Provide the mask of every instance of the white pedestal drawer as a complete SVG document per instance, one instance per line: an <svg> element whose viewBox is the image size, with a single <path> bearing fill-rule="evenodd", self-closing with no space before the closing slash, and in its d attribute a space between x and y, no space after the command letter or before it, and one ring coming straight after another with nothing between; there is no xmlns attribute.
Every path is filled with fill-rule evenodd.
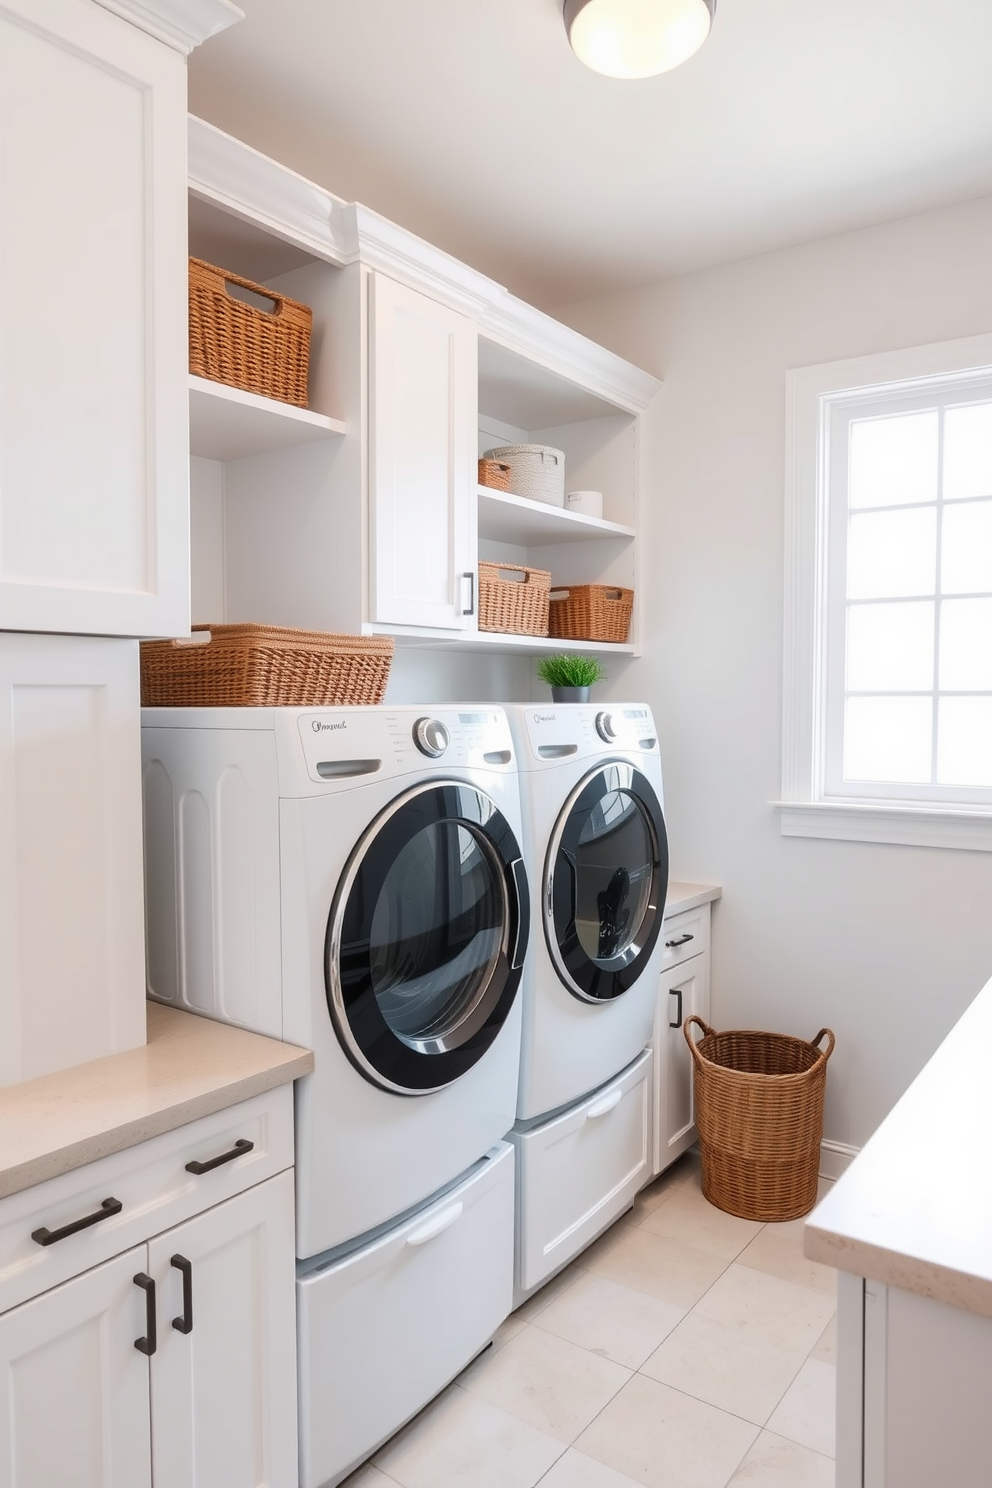
<svg viewBox="0 0 992 1488"><path fill-rule="evenodd" d="M300 1401L300 1488L337 1484L420 1409L483 1349L510 1310L512 1290L514 1152L502 1144L460 1183L404 1222L350 1253L301 1273L297 1281Z"/></svg>
<svg viewBox="0 0 992 1488"><path fill-rule="evenodd" d="M518 1210L515 1301L519 1301L582 1250L631 1204L635 1195L649 1179L652 1147L651 1120L652 1051L648 1048L626 1071L578 1104L529 1131L510 1133L517 1151Z"/></svg>

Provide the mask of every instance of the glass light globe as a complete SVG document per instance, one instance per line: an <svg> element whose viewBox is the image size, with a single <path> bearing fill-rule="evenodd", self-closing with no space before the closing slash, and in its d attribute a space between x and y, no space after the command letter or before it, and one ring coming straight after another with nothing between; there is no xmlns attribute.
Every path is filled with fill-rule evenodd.
<svg viewBox="0 0 992 1488"><path fill-rule="evenodd" d="M701 47L709 32L717 0L565 0L564 17L571 45L579 59L593 70L614 78L635 79L657 75L680 65Z"/></svg>

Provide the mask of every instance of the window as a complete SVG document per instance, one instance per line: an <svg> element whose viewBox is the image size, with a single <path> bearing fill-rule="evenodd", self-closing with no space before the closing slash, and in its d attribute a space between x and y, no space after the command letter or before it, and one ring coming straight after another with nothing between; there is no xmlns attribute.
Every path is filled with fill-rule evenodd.
<svg viewBox="0 0 992 1488"><path fill-rule="evenodd" d="M782 825L783 833L992 849L992 336L790 373Z"/></svg>

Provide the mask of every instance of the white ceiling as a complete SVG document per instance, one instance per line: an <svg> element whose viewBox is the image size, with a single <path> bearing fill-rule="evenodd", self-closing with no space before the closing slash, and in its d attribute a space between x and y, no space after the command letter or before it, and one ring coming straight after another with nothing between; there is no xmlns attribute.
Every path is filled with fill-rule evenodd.
<svg viewBox="0 0 992 1488"><path fill-rule="evenodd" d="M992 0L721 0L707 45L682 68L656 79L623 83L590 73L566 45L559 0L239 0L248 18L195 52L190 63L190 109L344 197L361 201L493 276L523 297L547 307L992 192Z"/></svg>

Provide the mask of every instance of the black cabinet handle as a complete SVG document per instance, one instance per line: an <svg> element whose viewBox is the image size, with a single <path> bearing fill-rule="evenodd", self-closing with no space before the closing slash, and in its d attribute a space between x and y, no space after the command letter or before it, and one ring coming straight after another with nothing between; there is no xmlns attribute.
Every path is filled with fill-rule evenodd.
<svg viewBox="0 0 992 1488"><path fill-rule="evenodd" d="M252 1141L245 1139L238 1139L232 1149L206 1162L194 1160L185 1165L186 1171L198 1176L229 1162L252 1150L254 1145Z"/></svg>
<svg viewBox="0 0 992 1488"><path fill-rule="evenodd" d="M462 615L472 615L475 610L475 571L466 571L463 576L469 580L470 584L470 597L468 607L462 610Z"/></svg>
<svg viewBox="0 0 992 1488"><path fill-rule="evenodd" d="M674 995L677 999L677 1017L675 1022L670 1021L669 1027L675 1029L682 1027L683 1017L682 988L670 989L670 996Z"/></svg>
<svg viewBox="0 0 992 1488"><path fill-rule="evenodd" d="M133 1278L133 1283L145 1291L146 1311L146 1336L136 1339L133 1344L137 1350L150 1357L156 1352L157 1344L156 1310L155 1301L155 1281L145 1273L139 1272Z"/></svg>
<svg viewBox="0 0 992 1488"><path fill-rule="evenodd" d="M32 1232L31 1237L35 1242L44 1247L48 1246L100 1222L122 1211L122 1202L110 1196L102 1201L100 1209L93 1213L55 1230L50 1230L46 1227L42 1227Z"/></svg>
<svg viewBox="0 0 992 1488"><path fill-rule="evenodd" d="M676 948L693 940L694 936L690 933L685 933L673 940L669 940L665 942L667 948Z"/></svg>
<svg viewBox="0 0 992 1488"><path fill-rule="evenodd" d="M174 1254L171 1258L170 1265L181 1272L183 1283L183 1308L182 1315L172 1319L172 1327L183 1334L188 1334L192 1331L193 1323L192 1296L192 1263L186 1258L179 1254Z"/></svg>

